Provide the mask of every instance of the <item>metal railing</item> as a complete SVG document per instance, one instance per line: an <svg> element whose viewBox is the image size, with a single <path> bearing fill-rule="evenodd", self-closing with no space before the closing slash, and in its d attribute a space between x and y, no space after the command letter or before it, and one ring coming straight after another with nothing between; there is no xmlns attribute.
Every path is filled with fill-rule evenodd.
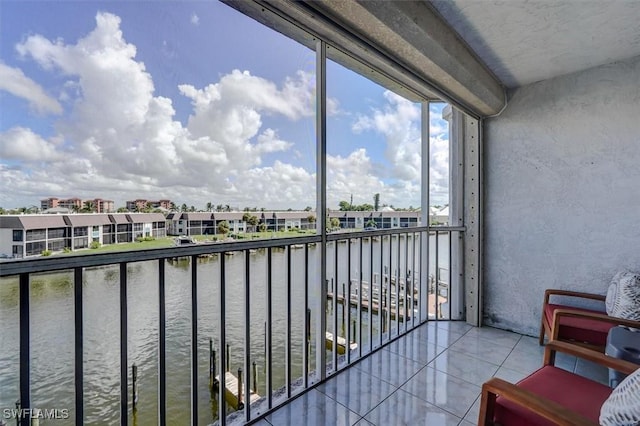
<svg viewBox="0 0 640 426"><path fill-rule="evenodd" d="M179 258L188 261L190 272L190 375L191 425L199 424L200 392L210 391L215 412L210 422L248 422L267 414L293 397L428 320L451 318L451 235L462 235L463 227L415 228L326 234L326 265L319 265L317 253L322 243L321 235L265 240L258 240L112 253L17 260L0 264L0 277L18 277L19 297L19 402L22 409L32 408L30 285L31 275L59 271L73 271L75 424L86 422L84 339L83 283L86 272L92 268L119 265L120 385L119 393L120 423L127 426L132 414L128 392L130 363L128 343L130 330L128 298L130 265L140 262L156 262L158 299L157 385L158 423L165 426L168 416L167 381L167 263ZM199 316L210 309L199 298L199 291L210 285L217 282L214 320L217 336L205 335L199 327ZM209 352L210 389L199 386L202 341L216 347L218 356ZM257 362L263 365L264 385L257 389ZM229 371L230 357L242 367L237 378ZM230 297L240 295L239 309L231 313ZM201 278L202 258L214 259ZM318 365L318 351L326 351L327 365ZM326 268L326 283L319 282L317 268ZM231 342L242 350L231 355L225 350ZM264 329L263 346L256 335L260 328ZM323 286L328 299L317 302ZM257 296L264 297L262 306L254 300ZM231 336L230 329L243 331ZM226 418L229 411L235 411L234 416ZM448 303L448 310L443 312L443 304ZM322 330L319 324L326 324L328 329ZM30 424L24 417L21 425Z"/></svg>

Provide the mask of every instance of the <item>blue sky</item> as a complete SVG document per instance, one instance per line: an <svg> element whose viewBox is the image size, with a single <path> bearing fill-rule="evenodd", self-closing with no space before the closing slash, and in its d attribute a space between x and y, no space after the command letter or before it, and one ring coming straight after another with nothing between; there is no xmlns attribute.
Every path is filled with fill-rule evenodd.
<svg viewBox="0 0 640 426"><path fill-rule="evenodd" d="M39 205L39 200L50 196L113 199L118 207L131 198L167 199L201 208L208 202L239 207L302 208L315 205L315 53L219 2L183 2L1 1L0 8L0 197L1 208ZM330 208L353 195L354 203L372 203L374 193L381 193L381 202L401 207L419 206L419 150L420 106L400 97L337 64L327 64L328 123L328 200ZM432 204L446 204L447 185L447 128L438 105L432 105Z"/></svg>

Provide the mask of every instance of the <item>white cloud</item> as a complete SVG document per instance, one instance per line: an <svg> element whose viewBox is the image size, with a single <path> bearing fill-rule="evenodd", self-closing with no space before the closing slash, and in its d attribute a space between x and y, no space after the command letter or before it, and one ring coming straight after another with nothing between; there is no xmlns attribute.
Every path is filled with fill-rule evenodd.
<svg viewBox="0 0 640 426"><path fill-rule="evenodd" d="M385 158L390 167L392 183L387 188L388 194L395 200L394 205L408 206L407 200L413 200L414 203L419 204L421 170L421 111L419 106L392 92L387 91L383 94L387 102L383 108L373 109L370 115L359 115L352 125L352 129L356 134L368 131L373 131L382 135L385 139ZM449 180L448 175L449 164L448 145L448 126L439 114L431 113L430 128L430 154L431 158L430 191L433 203L443 204L447 202Z"/></svg>
<svg viewBox="0 0 640 426"><path fill-rule="evenodd" d="M372 205L372 201L364 198L375 193L382 193L386 191L384 183L377 177L372 164L371 159L364 148L361 148L344 157L327 155L327 195L329 206L337 206L340 201L350 199L351 195L355 195L354 204L368 203Z"/></svg>
<svg viewBox="0 0 640 426"><path fill-rule="evenodd" d="M63 155L57 151L55 140L51 141L47 141L29 129L21 127L14 127L5 132L0 133L0 158L21 161L29 163L37 163L42 162L55 161L63 159Z"/></svg>
<svg viewBox="0 0 640 426"><path fill-rule="evenodd" d="M191 16L190 20L191 24L196 25L196 26L200 24L199 23L200 20L197 14L195 13L194 12Z"/></svg>
<svg viewBox="0 0 640 426"><path fill-rule="evenodd" d="M70 188L78 196L88 195L110 197L113 192L155 198L162 192L175 199L192 196L203 200L240 194L245 198L262 199L267 192L251 183L251 178L261 178L275 201L279 200L276 188L285 196L297 201L313 194L314 183L310 188L295 182L306 181L310 175L302 170L282 162L259 169L264 154L288 151L294 144L279 137L277 129L263 127L263 115L278 115L294 121L314 115L314 76L301 71L285 80L281 86L260 77L236 70L220 77L219 81L200 89L188 84L179 86L180 91L192 101L193 110L186 127L176 120L172 99L154 95L154 82L144 64L136 59L137 48L126 41L120 28L120 17L107 13L97 13L95 29L74 44L66 44L61 40L49 40L39 35L30 36L15 47L23 59L32 59L45 69L67 77L61 97L72 107L70 113L56 122L55 127L64 140L59 146L28 129L17 128L3 134L2 158L42 163L40 167L11 171L13 180L22 175L24 193L43 191L41 196L64 194L47 192L59 187ZM56 184L40 187L38 180ZM0 178L7 172L3 168Z"/></svg>
<svg viewBox="0 0 640 426"><path fill-rule="evenodd" d="M420 138L420 107L390 91L385 91L384 95L387 105L382 109L373 109L371 116L359 116L351 128L357 133L370 130L380 133L385 137L386 143L385 157L392 167L393 177L403 180L420 180L421 161L420 150L421 145Z"/></svg>
<svg viewBox="0 0 640 426"><path fill-rule="evenodd" d="M202 207L207 201L242 206L260 206L280 208L315 205L315 173L287 162L296 158L300 151L272 125L265 125L268 116L277 116L280 121L309 120L312 126L315 112L315 76L302 70L278 84L246 71L235 70L200 88L190 84L179 85L179 92L191 101L192 110L185 125L178 121L172 100L155 94L154 81L144 64L136 59L137 47L126 41L120 27L120 17L107 13L97 13L95 29L74 43L46 39L39 35L30 36L15 47L24 60L33 60L43 68L64 78L63 90L59 97L70 110L54 124L55 138L44 138L32 129L17 127L0 134L0 157L20 165L12 168L0 161L0 199L13 200L21 196L38 199L45 196L105 197L121 201L135 197L166 198ZM387 91L385 107L358 118L353 127L354 131L376 131L386 139L385 155L390 167L380 168L363 148L344 156L327 156L329 206L354 194L354 203L372 203L373 194L381 193L383 203L408 206L419 192L420 155L419 107ZM328 109L332 114L341 114L337 100L329 100ZM265 154L279 154L280 159L265 165ZM433 140L438 150L443 141ZM444 177L445 171L433 167Z"/></svg>
<svg viewBox="0 0 640 426"><path fill-rule="evenodd" d="M53 98L48 95L40 85L24 75L23 71L18 68L10 67L0 61L0 90L5 90L13 95L24 99L28 101L31 107L40 113L46 113L61 114L63 110L61 105Z"/></svg>

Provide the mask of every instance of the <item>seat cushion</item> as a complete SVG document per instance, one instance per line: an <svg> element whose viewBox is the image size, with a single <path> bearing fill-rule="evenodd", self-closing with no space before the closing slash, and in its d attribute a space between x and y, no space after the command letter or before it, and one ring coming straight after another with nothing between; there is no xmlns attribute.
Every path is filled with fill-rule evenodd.
<svg viewBox="0 0 640 426"><path fill-rule="evenodd" d="M612 389L605 385L601 384L559 368L551 366L545 366L519 382L518 386L540 396L555 402L580 415L597 423L600 415L600 409L604 402L611 395ZM499 396L496 400L496 405L494 414L496 422L504 425L533 426L550 426L555 424L532 412L528 408L519 406Z"/></svg>
<svg viewBox="0 0 640 426"><path fill-rule="evenodd" d="M573 340L581 342L586 342L604 347L606 344L607 335L609 331L614 325L606 322L590 319L568 317L560 318L559 340ZM547 304L544 313L549 324L551 325L553 320L553 314L556 309L570 309L576 311L591 313L606 314L604 311L598 311L552 304Z"/></svg>

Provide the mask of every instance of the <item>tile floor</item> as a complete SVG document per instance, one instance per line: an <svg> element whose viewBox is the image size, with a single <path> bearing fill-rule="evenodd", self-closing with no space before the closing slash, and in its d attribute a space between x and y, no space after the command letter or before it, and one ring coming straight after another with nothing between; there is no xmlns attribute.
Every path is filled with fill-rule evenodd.
<svg viewBox="0 0 640 426"><path fill-rule="evenodd" d="M480 402L479 397L482 383L494 375L514 383L542 365L543 351L534 338L487 327L475 328L461 322L429 322L340 372L324 383L302 395L255 424L262 426L303 425L469 425L476 424ZM608 384L608 370L577 361L575 357L558 354L557 365Z"/></svg>

